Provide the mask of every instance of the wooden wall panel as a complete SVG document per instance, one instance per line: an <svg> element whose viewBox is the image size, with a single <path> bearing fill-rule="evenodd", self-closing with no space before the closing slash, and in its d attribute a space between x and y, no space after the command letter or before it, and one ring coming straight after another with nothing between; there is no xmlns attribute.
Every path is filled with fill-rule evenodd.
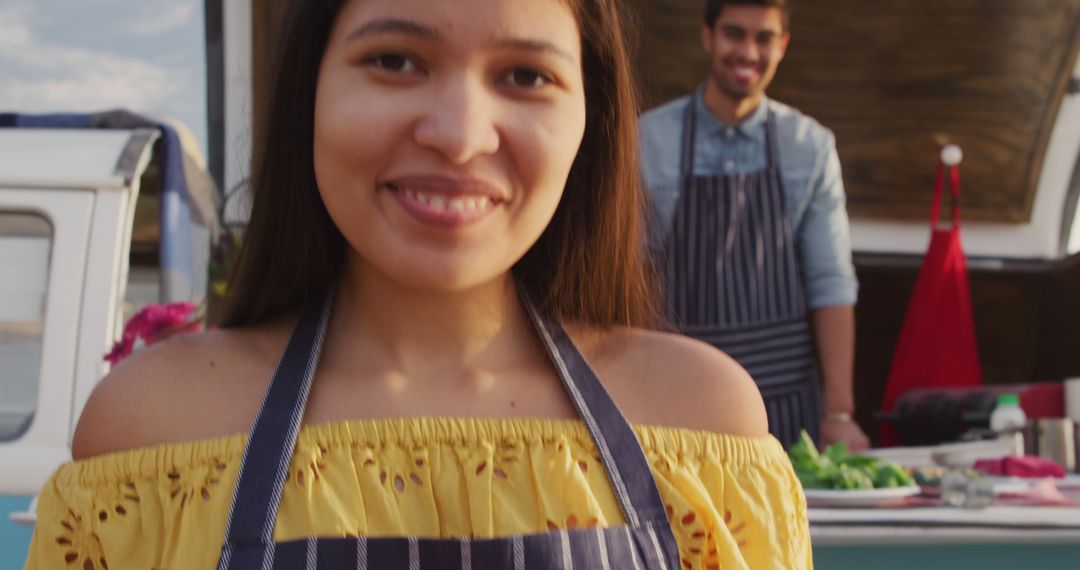
<svg viewBox="0 0 1080 570"><path fill-rule="evenodd" d="M1080 377L1080 253L1065 260L1055 273L1048 289L1048 301L1043 304L1040 314L1040 336L1035 348L1034 362L1036 366L1036 376L1044 378L1057 378Z"/></svg>
<svg viewBox="0 0 1080 570"><path fill-rule="evenodd" d="M1050 132L1080 47L1080 0L895 0L883 3L861 0L793 0L792 44L770 94L814 116L836 132L852 216L923 220L927 215L936 149L942 139L964 146L965 219L1015 223L1028 222ZM709 65L698 38L704 0L633 0L641 19L642 91L649 106L685 93L701 82Z"/></svg>

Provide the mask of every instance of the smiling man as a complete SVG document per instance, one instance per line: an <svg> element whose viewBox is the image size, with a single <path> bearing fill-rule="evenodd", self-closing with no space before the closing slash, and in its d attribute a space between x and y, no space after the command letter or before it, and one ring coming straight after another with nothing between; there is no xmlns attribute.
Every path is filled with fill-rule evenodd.
<svg viewBox="0 0 1080 570"><path fill-rule="evenodd" d="M852 378L854 346L854 306L857 294L840 166L833 133L808 116L765 95L790 42L788 0L707 0L701 33L703 46L711 58L711 68L702 86L693 93L645 113L641 119L642 173L653 204L653 243L665 275L669 318L686 333L727 351L751 373L765 397L772 433L789 446L804 428L822 445L844 440L854 451L868 447L868 439L852 420L854 409Z"/></svg>

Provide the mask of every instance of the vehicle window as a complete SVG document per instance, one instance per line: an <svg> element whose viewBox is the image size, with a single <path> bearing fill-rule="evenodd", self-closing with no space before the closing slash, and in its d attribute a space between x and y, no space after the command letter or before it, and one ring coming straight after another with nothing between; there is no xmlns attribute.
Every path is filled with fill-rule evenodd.
<svg viewBox="0 0 1080 570"><path fill-rule="evenodd" d="M0 211L0 271L4 275L0 280L0 442L16 440L28 429L36 409L42 358L43 329L53 231L48 219L36 214Z"/></svg>

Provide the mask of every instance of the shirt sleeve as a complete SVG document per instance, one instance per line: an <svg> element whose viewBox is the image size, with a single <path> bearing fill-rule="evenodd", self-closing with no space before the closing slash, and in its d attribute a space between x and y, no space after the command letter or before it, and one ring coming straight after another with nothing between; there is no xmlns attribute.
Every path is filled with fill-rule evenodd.
<svg viewBox="0 0 1080 570"><path fill-rule="evenodd" d="M173 466L168 454L178 446L172 446L103 456L61 466L39 493L35 528L25 566L25 570L101 570L125 568L212 568L220 552L226 518L232 495L227 488L209 481L213 479L226 480L233 470L223 474L212 464L193 466ZM156 477L139 476L139 471L155 471L163 465L168 476Z"/></svg>
<svg viewBox="0 0 1080 570"><path fill-rule="evenodd" d="M719 436L720 445L697 456L691 452L654 459L656 480L678 542L684 566L689 569L725 568L736 569L782 568L788 570L807 570L813 567L811 543L805 498L800 484L780 443L772 438L745 438Z"/></svg>
<svg viewBox="0 0 1080 570"><path fill-rule="evenodd" d="M100 539L92 529L93 523L91 515L85 504L72 494L79 495L81 490L68 488L60 482L61 476L60 472L52 476L38 496L37 509L37 519L24 570L67 570L73 568L105 568L108 563L105 559Z"/></svg>
<svg viewBox="0 0 1080 570"><path fill-rule="evenodd" d="M824 150L809 185L810 199L797 231L798 245L809 308L814 309L832 306L854 305L857 299L858 284L853 265L849 223L840 164L834 136L827 130L822 145Z"/></svg>

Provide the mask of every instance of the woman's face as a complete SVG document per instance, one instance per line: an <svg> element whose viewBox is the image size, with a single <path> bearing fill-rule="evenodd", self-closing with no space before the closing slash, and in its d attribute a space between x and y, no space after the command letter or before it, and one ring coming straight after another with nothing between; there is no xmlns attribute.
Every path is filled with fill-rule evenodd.
<svg viewBox="0 0 1080 570"><path fill-rule="evenodd" d="M549 223L558 204L585 129L585 104L579 31L574 14L562 0L352 0L345 3L333 27L319 73L315 106L314 163L320 194L335 223L350 245L349 263L363 271L377 271L409 288L458 290L481 284L506 272L529 249Z"/></svg>

